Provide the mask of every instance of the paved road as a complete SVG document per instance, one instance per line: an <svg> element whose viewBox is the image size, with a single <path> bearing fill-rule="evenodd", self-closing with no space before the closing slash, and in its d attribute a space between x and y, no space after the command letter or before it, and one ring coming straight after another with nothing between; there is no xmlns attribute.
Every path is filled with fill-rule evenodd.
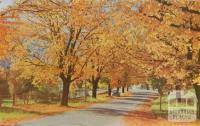
<svg viewBox="0 0 200 126"><path fill-rule="evenodd" d="M69 112L67 112L63 114L46 117L37 120L25 122L24 123L13 125L16 126L126 126L126 125L122 118L123 116L128 114L130 111L134 111L138 105L139 105L149 100L148 96L152 94L155 94L155 92L143 90L136 89L132 89L132 92L134 92L133 96L125 96L120 99L113 100L112 102L108 103L97 104L90 107L86 109Z"/></svg>

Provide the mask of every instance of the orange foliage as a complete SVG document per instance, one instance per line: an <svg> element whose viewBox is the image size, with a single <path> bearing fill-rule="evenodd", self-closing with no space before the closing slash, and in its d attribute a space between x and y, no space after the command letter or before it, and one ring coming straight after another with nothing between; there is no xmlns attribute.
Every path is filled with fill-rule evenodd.
<svg viewBox="0 0 200 126"><path fill-rule="evenodd" d="M10 30L9 28L7 18L9 17L6 17L0 16L0 57L4 57L7 53L8 49L7 37L7 33L8 35Z"/></svg>

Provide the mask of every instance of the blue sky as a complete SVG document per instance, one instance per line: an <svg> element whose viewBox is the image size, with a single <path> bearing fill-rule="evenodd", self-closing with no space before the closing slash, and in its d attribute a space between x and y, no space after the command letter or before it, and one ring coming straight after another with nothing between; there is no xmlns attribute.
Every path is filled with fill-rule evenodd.
<svg viewBox="0 0 200 126"><path fill-rule="evenodd" d="M0 4L0 9L6 8L8 5L12 5L14 2L14 0L1 0L2 2Z"/></svg>

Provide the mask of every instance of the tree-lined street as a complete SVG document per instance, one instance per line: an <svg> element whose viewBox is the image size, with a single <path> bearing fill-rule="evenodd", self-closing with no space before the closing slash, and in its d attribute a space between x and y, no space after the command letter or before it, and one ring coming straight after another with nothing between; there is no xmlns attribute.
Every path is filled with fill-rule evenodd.
<svg viewBox="0 0 200 126"><path fill-rule="evenodd" d="M13 124L26 125L82 125L123 126L130 125L124 122L125 116L127 116L131 126L135 124L130 120L138 115L133 110L141 109L136 122L141 125L142 117L139 116L142 112L145 118L152 115L163 120L187 122L185 118L198 124L200 117L200 4L200 0L0 0L0 125L9 125ZM154 99L150 98L152 89L158 96ZM132 90L132 87L140 87L144 90ZM144 112L144 105L148 104L148 112ZM171 103L173 110L169 109L169 103ZM26 122L26 120L38 119L34 121ZM167 99L169 95L173 95L171 99Z"/></svg>
<svg viewBox="0 0 200 126"><path fill-rule="evenodd" d="M95 126L127 126L127 125L123 119L123 115L124 116L128 115L128 113L133 111L140 105L150 101L152 97L148 98L153 95L155 96L158 94L154 91L150 91L138 89L130 89L133 94L129 96L125 96L107 103L103 103L94 105L86 109L70 112L65 113L57 115L47 117L37 120L29 121L24 123L20 123L12 126L36 126L40 125L45 126Z"/></svg>

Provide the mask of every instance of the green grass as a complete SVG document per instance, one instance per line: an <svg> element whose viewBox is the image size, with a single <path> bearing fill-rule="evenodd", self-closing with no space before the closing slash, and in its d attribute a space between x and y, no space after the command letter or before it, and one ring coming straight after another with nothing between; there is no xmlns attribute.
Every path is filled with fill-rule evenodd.
<svg viewBox="0 0 200 126"><path fill-rule="evenodd" d="M13 108L3 107L4 108L0 108L0 121L14 120L24 118L31 117L35 115L34 113L24 112L26 111L18 110Z"/></svg>
<svg viewBox="0 0 200 126"><path fill-rule="evenodd" d="M168 106L167 95L164 95L162 98L162 111L160 111L160 98L159 97L153 101L151 109L153 113L157 115L162 117L167 118L168 114ZM181 104L179 103L177 107L185 107L185 104ZM193 88L189 90L192 92L195 93L195 90ZM172 103L171 105L173 105Z"/></svg>
<svg viewBox="0 0 200 126"><path fill-rule="evenodd" d="M162 117L167 118L168 114L168 106L167 95L164 95L162 98L162 111L160 111L160 98L159 97L153 101L151 109L152 112L157 115ZM183 104L179 103L177 107L176 105L177 109L181 107L185 107L185 104ZM173 104L171 104L172 106L173 106ZM174 107L175 105L174 103Z"/></svg>
<svg viewBox="0 0 200 126"><path fill-rule="evenodd" d="M39 115L39 112L38 115L35 111L35 113L30 111L31 112L25 111L24 111L20 108L19 110L19 108L17 109L12 106L12 100L10 99L4 99L3 102L2 106L4 107L0 108L0 122L3 121L16 120L20 119L27 118ZM110 97L107 97L107 94L102 94L97 96L97 99L95 99L91 97L87 97L87 98L86 102L84 98L76 99L71 99L69 103L69 106L77 108L84 106L91 105L89 104L96 103L105 102ZM19 106L24 104L22 100L17 99L17 105L19 105L18 108ZM31 101L28 103L33 105L35 104L31 104L35 102ZM63 112L65 110L64 108Z"/></svg>
<svg viewBox="0 0 200 126"><path fill-rule="evenodd" d="M166 95L162 97L162 111L160 111L160 98L157 98L157 99L153 101L151 109L153 113L159 116L166 118L168 113L168 108L167 95Z"/></svg>
<svg viewBox="0 0 200 126"><path fill-rule="evenodd" d="M97 99L91 97L87 97L86 102L84 99L80 100L80 99L75 100L71 100L69 103L69 106L74 107L78 107L86 105L90 103L96 103L105 102L108 98L106 94L100 94L102 95L98 95L97 98Z"/></svg>
<svg viewBox="0 0 200 126"><path fill-rule="evenodd" d="M2 105L4 107L12 107L12 100L10 99L4 99ZM17 104L21 105L19 104L24 104L24 101L21 99L17 99L16 104L19 105ZM31 101L30 99L29 104L31 104L35 103L32 99Z"/></svg>
<svg viewBox="0 0 200 126"><path fill-rule="evenodd" d="M106 95L104 94L100 95L99 96L98 94L97 99L91 98L93 97L88 97L87 101L90 102L92 102L97 103L106 101L108 98L106 93Z"/></svg>
<svg viewBox="0 0 200 126"><path fill-rule="evenodd" d="M14 120L21 119L34 116L35 114L36 116L36 114L28 112L25 112L25 111L13 108L12 107L12 100L10 99L4 99L2 105L4 107L0 108L0 121L5 121ZM24 104L23 100L21 100L17 99L17 104ZM32 101L29 102L32 103Z"/></svg>

